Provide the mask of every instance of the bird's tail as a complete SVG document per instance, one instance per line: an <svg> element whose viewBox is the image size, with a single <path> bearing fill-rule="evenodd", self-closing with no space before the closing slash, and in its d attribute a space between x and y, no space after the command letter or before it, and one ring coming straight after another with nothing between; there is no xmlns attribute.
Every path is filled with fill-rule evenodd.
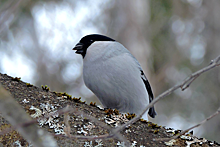
<svg viewBox="0 0 220 147"><path fill-rule="evenodd" d="M150 115L152 118L156 118L155 117L157 114L154 108L155 107L151 107L149 110L148 115L149 113L149 117Z"/></svg>

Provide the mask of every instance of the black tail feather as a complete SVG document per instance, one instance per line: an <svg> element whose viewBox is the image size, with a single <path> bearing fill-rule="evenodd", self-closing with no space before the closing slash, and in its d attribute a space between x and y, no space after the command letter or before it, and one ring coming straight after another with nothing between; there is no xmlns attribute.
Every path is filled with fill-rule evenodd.
<svg viewBox="0 0 220 147"><path fill-rule="evenodd" d="M149 113L149 117L150 115L152 118L156 118L155 117L157 114L154 108L155 107L151 107L149 110L148 115Z"/></svg>

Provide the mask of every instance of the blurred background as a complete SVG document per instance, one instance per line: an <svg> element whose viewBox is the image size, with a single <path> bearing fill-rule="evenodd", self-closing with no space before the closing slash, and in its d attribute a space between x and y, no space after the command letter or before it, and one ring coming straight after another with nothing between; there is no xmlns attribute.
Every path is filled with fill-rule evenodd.
<svg viewBox="0 0 220 147"><path fill-rule="evenodd" d="M62 92L66 92L76 97L81 97L89 103L93 101L99 102L94 95L85 87L82 77L82 57L71 50L79 40L85 35L95 33L103 34L115 39L124 45L137 58L144 70L152 86L155 97L171 87L179 83L192 73L208 65L215 58L220 54L220 0L156 0L128 0L125 2L113 0L82 0L80 1L74 0L0 0L0 72L16 77L21 77L22 80L40 87L42 85L48 85L52 91ZM177 129L185 129L196 124L215 112L220 105L220 76L219 67L218 67L201 76L185 91L178 90L174 93L157 103L156 108L158 115L152 121L160 125ZM219 115L202 126L194 130L195 135L220 142L220 117Z"/></svg>

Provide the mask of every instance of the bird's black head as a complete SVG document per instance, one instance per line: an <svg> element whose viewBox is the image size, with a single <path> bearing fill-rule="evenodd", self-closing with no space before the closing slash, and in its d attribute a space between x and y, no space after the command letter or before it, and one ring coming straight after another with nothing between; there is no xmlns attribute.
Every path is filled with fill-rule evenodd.
<svg viewBox="0 0 220 147"><path fill-rule="evenodd" d="M116 41L106 36L97 34L92 34L90 35L84 36L76 45L76 46L72 49L77 51L74 53L81 54L83 57L84 58L88 47L94 42L97 41Z"/></svg>

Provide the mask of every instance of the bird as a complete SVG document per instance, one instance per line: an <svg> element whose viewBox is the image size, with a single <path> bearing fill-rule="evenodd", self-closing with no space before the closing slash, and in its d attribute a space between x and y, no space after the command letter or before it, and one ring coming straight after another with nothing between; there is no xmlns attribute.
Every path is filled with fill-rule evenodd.
<svg viewBox="0 0 220 147"><path fill-rule="evenodd" d="M72 50L76 50L75 53L81 55L83 59L83 79L85 84L97 97L105 108L117 109L119 112L126 113L134 114L138 115L141 114L148 104L153 100L154 96L149 82L136 58L120 43L113 39L109 37L99 34L90 34L81 38L81 39L75 46ZM150 117L154 118L157 114L153 105L143 116L148 121L147 112Z"/></svg>

